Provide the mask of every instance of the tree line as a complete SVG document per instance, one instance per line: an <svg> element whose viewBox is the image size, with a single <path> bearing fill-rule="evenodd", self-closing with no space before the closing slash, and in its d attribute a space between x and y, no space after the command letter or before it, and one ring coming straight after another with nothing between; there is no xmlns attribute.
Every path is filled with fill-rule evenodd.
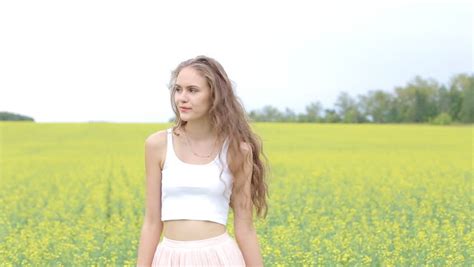
<svg viewBox="0 0 474 267"><path fill-rule="evenodd" d="M474 123L474 74L461 73L453 76L447 86L439 83L433 79L425 79L417 75L404 86L395 87L392 93L381 90L372 90L367 93L353 97L344 91L339 94L333 108L324 108L319 101L310 102L305 108L305 112L297 114L287 107L283 112L270 105L265 106L259 110L253 110L247 114L252 121L278 122L308 122L331 123L430 123L435 124Z"/></svg>
<svg viewBox="0 0 474 267"><path fill-rule="evenodd" d="M417 75L404 86L395 87L392 93L381 90L372 90L365 94L361 94L353 97L343 90L338 96L333 108L324 108L320 101L311 102L305 108L305 112L296 114L293 110L286 108L283 112L269 104L258 110L253 110L247 113L251 121L260 122L307 122L330 123L430 123L435 124L474 123L474 74L461 73L452 76L448 85L443 85L432 79L425 79ZM0 120L18 120L35 121L31 117L4 111L0 113ZM169 119L169 123L174 121L174 117Z"/></svg>

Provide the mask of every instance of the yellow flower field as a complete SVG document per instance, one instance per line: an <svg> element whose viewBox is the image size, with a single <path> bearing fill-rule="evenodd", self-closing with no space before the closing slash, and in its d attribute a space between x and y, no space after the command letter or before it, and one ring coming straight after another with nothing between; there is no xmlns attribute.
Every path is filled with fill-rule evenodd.
<svg viewBox="0 0 474 267"><path fill-rule="evenodd" d="M474 265L473 202L473 126L318 124L255 123L251 125L264 141L264 150L271 162L269 212L266 220L256 220L255 224L266 266L311 266L326 265L389 266L424 265L447 266L457 265L470 266ZM2 265L66 266L101 265L135 265L136 256L144 211L144 140L151 133L171 126L171 124L37 123L0 122L1 147L0 214L0 261ZM228 223L229 232L233 235L233 215L231 211Z"/></svg>

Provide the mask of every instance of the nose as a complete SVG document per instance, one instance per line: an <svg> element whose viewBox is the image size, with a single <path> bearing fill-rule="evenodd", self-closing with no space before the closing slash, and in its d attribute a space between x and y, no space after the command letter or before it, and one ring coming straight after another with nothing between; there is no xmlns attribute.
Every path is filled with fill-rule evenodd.
<svg viewBox="0 0 474 267"><path fill-rule="evenodd" d="M175 98L178 103L184 103L188 102L188 97L187 93L183 92L175 92Z"/></svg>

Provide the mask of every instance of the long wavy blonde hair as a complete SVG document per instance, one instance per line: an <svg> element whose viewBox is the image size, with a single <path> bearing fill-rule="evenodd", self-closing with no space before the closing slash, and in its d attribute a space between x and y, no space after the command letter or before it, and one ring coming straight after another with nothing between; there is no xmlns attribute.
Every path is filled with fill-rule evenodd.
<svg viewBox="0 0 474 267"><path fill-rule="evenodd" d="M250 145L252 150L252 162L253 168L251 178L251 193L252 207L256 209L256 215L264 219L268 213L267 197L269 196L268 187L266 180L270 170L267 157L263 151L263 147L261 138L253 132L250 126L250 120L240 100L235 94L230 80L221 64L213 58L201 55L181 62L171 73L170 81L168 85L170 92L172 108L175 114L175 123L174 132L177 128L181 129L188 123L180 118L177 106L175 104L174 97L176 90L175 85L177 77L181 70L186 67L191 67L206 79L211 91L211 99L212 105L209 111L211 126L219 129L218 134L220 138L228 137L228 150L232 159L229 163L229 169L235 178L239 170L243 170L244 163L251 160L245 157L240 148L241 140ZM241 192L245 184L245 180L239 181L234 179L231 196ZM234 208L231 201L229 205Z"/></svg>

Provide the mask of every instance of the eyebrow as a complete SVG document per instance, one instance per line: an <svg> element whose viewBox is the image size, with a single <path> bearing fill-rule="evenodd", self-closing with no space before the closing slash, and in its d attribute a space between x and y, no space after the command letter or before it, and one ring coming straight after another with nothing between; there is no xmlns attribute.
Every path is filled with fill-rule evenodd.
<svg viewBox="0 0 474 267"><path fill-rule="evenodd" d="M186 87L188 88L192 88L192 87L200 89L200 87L196 85L190 85ZM177 84L174 85L177 87L183 87L181 85Z"/></svg>

